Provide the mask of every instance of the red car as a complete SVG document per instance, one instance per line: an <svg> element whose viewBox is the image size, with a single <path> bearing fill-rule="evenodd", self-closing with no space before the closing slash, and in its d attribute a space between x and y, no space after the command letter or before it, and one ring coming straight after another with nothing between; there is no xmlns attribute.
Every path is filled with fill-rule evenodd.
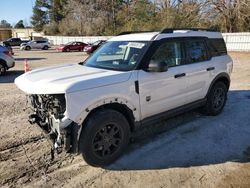
<svg viewBox="0 0 250 188"><path fill-rule="evenodd" d="M65 52L76 51L83 51L84 47L88 45L87 44L82 42L70 42L64 45L61 45L58 49L57 47L57 51Z"/></svg>
<svg viewBox="0 0 250 188"><path fill-rule="evenodd" d="M93 53L93 52L107 41L104 40L99 40L95 42L86 46L84 49L84 53L85 52L89 54Z"/></svg>

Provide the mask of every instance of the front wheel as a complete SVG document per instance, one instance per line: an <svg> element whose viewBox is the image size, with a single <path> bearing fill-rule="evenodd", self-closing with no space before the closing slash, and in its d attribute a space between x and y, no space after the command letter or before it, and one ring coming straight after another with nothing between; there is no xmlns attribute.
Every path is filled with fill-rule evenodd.
<svg viewBox="0 0 250 188"><path fill-rule="evenodd" d="M104 166L109 164L116 160L122 153L128 144L129 140L130 133L128 121L126 119L122 114L117 111L110 109L105 109L96 112L89 117L87 123L83 127L80 137L79 142L79 148L82 153L83 157L87 163L93 166Z"/></svg>
<svg viewBox="0 0 250 188"><path fill-rule="evenodd" d="M26 50L31 50L31 47L30 46L26 46L25 49Z"/></svg>
<svg viewBox="0 0 250 188"><path fill-rule="evenodd" d="M212 87L209 93L207 98L207 102L203 109L204 112L209 115L215 115L213 116L220 114L223 109L225 105L227 98L227 92L228 90L226 86L223 82L216 82Z"/></svg>
<svg viewBox="0 0 250 188"><path fill-rule="evenodd" d="M48 50L48 46L44 46L43 49L44 50Z"/></svg>

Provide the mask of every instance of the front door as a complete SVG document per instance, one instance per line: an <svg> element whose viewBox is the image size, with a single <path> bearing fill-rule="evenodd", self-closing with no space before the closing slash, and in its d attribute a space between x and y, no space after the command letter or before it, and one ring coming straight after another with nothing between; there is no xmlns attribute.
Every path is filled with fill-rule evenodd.
<svg viewBox="0 0 250 188"><path fill-rule="evenodd" d="M139 70L138 73L139 90L141 110L141 119L148 117L173 109L186 103L185 101L186 99L187 84L185 72L186 72L188 67L186 65L182 65L183 59L182 42L176 41L167 41L165 42L160 42L160 43L150 59L164 62L169 66L168 70L164 72L148 72L144 70Z"/></svg>

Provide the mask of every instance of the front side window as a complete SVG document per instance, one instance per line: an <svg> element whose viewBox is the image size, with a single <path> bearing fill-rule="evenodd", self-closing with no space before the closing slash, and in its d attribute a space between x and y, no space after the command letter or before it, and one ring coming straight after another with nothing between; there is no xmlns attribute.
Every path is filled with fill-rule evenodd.
<svg viewBox="0 0 250 188"><path fill-rule="evenodd" d="M192 41L187 41L186 44L187 57L190 63L200 62L208 60L208 57L205 42L201 40L196 40Z"/></svg>
<svg viewBox="0 0 250 188"><path fill-rule="evenodd" d="M135 67L139 62L139 58L143 53L146 49L148 42L143 42L121 41L111 41L106 43L97 50L93 55L88 58L84 64L86 66L100 68L114 70L122 71L126 71L133 70Z"/></svg>
<svg viewBox="0 0 250 188"><path fill-rule="evenodd" d="M168 66L169 67L177 66L181 64L182 55L181 52L181 46L180 42L166 42L159 47L151 58L151 60L165 62Z"/></svg>

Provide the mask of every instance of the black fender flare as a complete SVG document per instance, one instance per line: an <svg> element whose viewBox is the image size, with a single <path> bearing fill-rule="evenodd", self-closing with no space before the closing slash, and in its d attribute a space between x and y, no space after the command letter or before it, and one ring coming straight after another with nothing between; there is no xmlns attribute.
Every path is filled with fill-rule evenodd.
<svg viewBox="0 0 250 188"><path fill-rule="evenodd" d="M208 91L206 95L206 97L208 96L213 86L217 81L222 80L227 81L226 85L228 90L229 90L231 80L229 74L225 72L221 72L223 73L218 74L213 80L210 85Z"/></svg>

